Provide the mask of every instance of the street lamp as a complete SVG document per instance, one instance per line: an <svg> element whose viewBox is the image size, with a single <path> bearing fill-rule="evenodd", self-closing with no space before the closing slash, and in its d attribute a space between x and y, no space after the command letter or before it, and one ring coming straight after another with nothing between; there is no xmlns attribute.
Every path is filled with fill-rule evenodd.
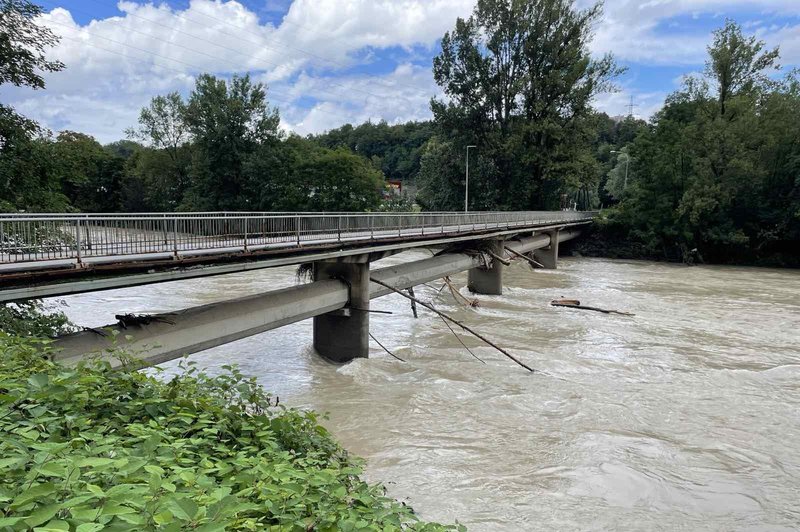
<svg viewBox="0 0 800 532"><path fill-rule="evenodd" d="M625 154L626 156L626 167L623 188L623 190L625 190L627 186L628 174L630 159L630 155L625 152L614 150L613 150L609 153L614 154Z"/></svg>
<svg viewBox="0 0 800 532"><path fill-rule="evenodd" d="M468 145L466 148L466 178L465 182L466 186L465 191L465 207L464 209L465 213L468 212L469 184L469 152L470 148L475 148L478 146L472 145Z"/></svg>

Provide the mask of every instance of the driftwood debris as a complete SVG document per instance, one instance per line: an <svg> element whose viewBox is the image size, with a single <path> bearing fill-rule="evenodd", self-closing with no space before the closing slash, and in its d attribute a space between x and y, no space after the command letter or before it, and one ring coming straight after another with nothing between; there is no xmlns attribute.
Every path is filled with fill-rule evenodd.
<svg viewBox="0 0 800 532"><path fill-rule="evenodd" d="M467 306L474 308L480 306L480 302L477 298L473 299L470 299L462 295L458 290L453 284L449 277L444 277L443 280L445 284L443 287L447 286L457 303L461 303Z"/></svg>
<svg viewBox="0 0 800 532"><path fill-rule="evenodd" d="M551 306L563 307L576 309L594 311L609 314L615 314L627 316L635 316L635 314L616 310L605 309L597 307L581 305L579 300L561 299L556 300L551 300Z"/></svg>
<svg viewBox="0 0 800 532"><path fill-rule="evenodd" d="M401 362L405 363L406 361L393 353L388 349L379 341L375 337L370 331L369 335L380 347L390 355Z"/></svg>
<svg viewBox="0 0 800 532"><path fill-rule="evenodd" d="M502 257L491 251L486 251L486 253L492 257L495 260L506 266L510 266L511 265L511 261L503 257Z"/></svg>
<svg viewBox="0 0 800 532"><path fill-rule="evenodd" d="M411 307L414 319L418 318L418 314L416 304L416 303L412 298L411 303ZM409 287L408 289L408 293L411 297L415 297L415 295L413 287Z"/></svg>
<svg viewBox="0 0 800 532"><path fill-rule="evenodd" d="M513 249L509 247L505 247L506 251L507 251L518 258L522 259L528 262L532 267L537 268L545 268L542 264L530 257L524 254L520 253Z"/></svg>
<svg viewBox="0 0 800 532"><path fill-rule="evenodd" d="M370 277L371 281L388 289L408 299L415 299L417 304L427 308L441 317L460 327L464 330L472 334L484 342L497 350L514 362L524 368L533 373L535 370L524 363L506 350L492 342L479 333L444 313L439 311L429 304L416 298L413 298L402 291L384 282Z"/></svg>
<svg viewBox="0 0 800 532"><path fill-rule="evenodd" d="M119 314L114 316L118 321L119 325L124 329L126 329L130 326L141 326L148 325L152 323L161 323L174 324L174 322L166 318L160 316L129 314Z"/></svg>

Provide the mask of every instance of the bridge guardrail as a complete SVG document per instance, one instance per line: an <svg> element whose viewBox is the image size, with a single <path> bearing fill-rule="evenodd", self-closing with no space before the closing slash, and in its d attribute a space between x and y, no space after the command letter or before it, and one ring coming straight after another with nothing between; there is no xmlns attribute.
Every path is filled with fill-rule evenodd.
<svg viewBox="0 0 800 532"><path fill-rule="evenodd" d="M80 264L84 260L103 257L119 257L122 261L131 256L162 254L175 256L196 254L256 250L317 244L455 233L587 221L593 218L594 212L556 211L528 211L524 212L496 212L352 213L254 213L226 212L196 213L69 214L23 213L0 215L0 266L70 258Z"/></svg>

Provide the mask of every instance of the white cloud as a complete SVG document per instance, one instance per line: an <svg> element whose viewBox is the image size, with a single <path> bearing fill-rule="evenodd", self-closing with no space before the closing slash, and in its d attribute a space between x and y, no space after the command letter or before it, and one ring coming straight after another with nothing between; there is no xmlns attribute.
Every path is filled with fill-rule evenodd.
<svg viewBox="0 0 800 532"><path fill-rule="evenodd" d="M705 60L707 44L711 41L707 32L672 26L668 31L659 26L665 21L680 16L698 17L702 13L717 18L721 26L726 17L740 19L744 10L752 11L759 18L766 14L795 16L800 15L797 0L653 0L642 2L638 0L606 0L605 5L605 14L602 22L598 27L592 50L597 53L612 52L619 59L638 63L661 65L697 65ZM585 7L595 2L590 0L582 0L578 2Z"/></svg>
<svg viewBox="0 0 800 532"><path fill-rule="evenodd" d="M197 73L208 71L222 76L246 71L270 85L270 99L281 108L284 127L303 133L323 131L350 122L385 119L390 122L429 118L428 101L439 89L434 85L429 67L413 66L428 62L441 35L453 27L456 17L470 14L474 0L293 0L262 0L263 11L286 12L278 26L259 22L258 13L234 0L190 0L187 7L178 10L162 3L140 3L126 0L118 3L121 15L78 25L74 17L84 18L91 8L54 9L41 19L64 38L50 55L67 63L66 71L46 75L47 91L2 87L0 98L53 129L78 129L93 134L104 143L121 137L125 128L133 125L139 110L152 96L175 90L188 93ZM751 27L771 45L782 44L783 64L800 65L800 27L776 19L776 15L800 15L797 0L606 0L605 14L592 47L594 53L612 52L621 60L646 65L676 65L695 71L704 59L709 32L681 27L679 16L713 15L721 20L746 8L753 13ZM623 114L630 95L634 94L642 117L651 114L674 87L664 87L663 92L637 92L635 79L621 93L599 96L597 106L611 114ZM392 70L382 75L355 74L381 57ZM594 0L578 0L584 8Z"/></svg>

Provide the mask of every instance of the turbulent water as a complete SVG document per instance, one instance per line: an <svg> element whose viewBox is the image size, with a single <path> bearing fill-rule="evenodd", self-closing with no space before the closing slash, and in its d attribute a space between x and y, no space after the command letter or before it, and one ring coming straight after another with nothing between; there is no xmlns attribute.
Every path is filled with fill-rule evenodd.
<svg viewBox="0 0 800 532"><path fill-rule="evenodd" d="M387 484L390 494L411 504L424 519L464 523L472 530L503 531L554 530L797 530L800 524L800 273L796 271L718 267L688 267L652 263L566 258L556 271L532 271L520 262L506 269L504 296L480 296L478 309L460 307L447 290L419 286L416 294L479 330L539 371L532 375L472 337L461 338L486 364L474 360L439 318L423 310L415 321L406 300L391 295L372 302L374 307L394 314L372 314L371 330L378 340L408 362L400 364L374 345L369 358L338 367L312 354L310 322L300 323L192 356L202 366L215 371L223 364L238 363L246 373L254 374L286 404L330 413L326 425L346 448L367 460L367 478ZM275 269L67 297L69 317L83 326L112 323L114 313L166 311L268 290L296 283L292 269ZM549 300L561 296L580 299L584 304L633 312L632 317L550 307ZM379 262L374 266L429 256L415 251ZM465 285L466 275L453 278L458 287Z"/></svg>

